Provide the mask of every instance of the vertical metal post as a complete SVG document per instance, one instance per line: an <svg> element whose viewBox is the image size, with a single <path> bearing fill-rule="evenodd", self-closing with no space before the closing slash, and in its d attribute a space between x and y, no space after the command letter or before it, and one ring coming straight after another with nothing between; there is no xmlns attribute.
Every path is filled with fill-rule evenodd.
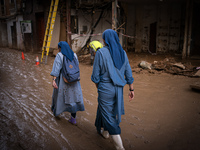
<svg viewBox="0 0 200 150"><path fill-rule="evenodd" d="M188 32L188 28L189 14L189 1L191 0L187 0L186 8L186 12L185 25L184 41L184 42L182 54L182 59L185 59L186 58L187 50L187 46Z"/></svg>
<svg viewBox="0 0 200 150"><path fill-rule="evenodd" d="M117 29L117 0L113 1L115 2L112 2L112 29L115 30Z"/></svg>
<svg viewBox="0 0 200 150"><path fill-rule="evenodd" d="M66 7L67 11L66 9L67 23L67 41L70 47L71 47L71 1L69 0L66 2Z"/></svg>
<svg viewBox="0 0 200 150"><path fill-rule="evenodd" d="M187 53L187 57L189 57L190 56L191 42L192 26L192 22L193 14L193 1L191 1L190 5L190 9L189 12L190 12L189 16L190 14L189 18L191 18L187 21L189 21L188 25L189 23L189 28L188 31L189 29L188 34L188 41L187 46L188 44L187 50L188 48Z"/></svg>
<svg viewBox="0 0 200 150"><path fill-rule="evenodd" d="M46 65L47 63L48 55L46 55L45 62Z"/></svg>

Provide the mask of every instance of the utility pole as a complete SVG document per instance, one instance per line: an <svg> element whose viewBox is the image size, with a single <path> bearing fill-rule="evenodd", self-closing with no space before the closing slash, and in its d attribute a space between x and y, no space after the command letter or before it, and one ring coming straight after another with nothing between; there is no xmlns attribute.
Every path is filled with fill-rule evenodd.
<svg viewBox="0 0 200 150"><path fill-rule="evenodd" d="M69 0L67 1L66 2L66 10L67 24L67 30L66 28L67 32L67 42L71 48L71 1Z"/></svg>
<svg viewBox="0 0 200 150"><path fill-rule="evenodd" d="M182 59L185 59L188 54L189 56L190 50L191 37L190 35L191 33L189 28L191 28L191 25L189 25L193 22L190 21L190 17L192 17L190 12L190 0L187 0L186 7L186 11L185 26L184 41L183 49L182 54Z"/></svg>
<svg viewBox="0 0 200 150"><path fill-rule="evenodd" d="M115 30L117 29L117 4L118 4L117 0L113 1L115 2L112 2L112 29Z"/></svg>

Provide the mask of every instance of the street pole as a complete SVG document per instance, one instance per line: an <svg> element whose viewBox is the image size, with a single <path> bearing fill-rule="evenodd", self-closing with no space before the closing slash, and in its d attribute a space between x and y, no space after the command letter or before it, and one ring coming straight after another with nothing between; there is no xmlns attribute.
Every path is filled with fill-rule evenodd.
<svg viewBox="0 0 200 150"><path fill-rule="evenodd" d="M117 2L118 4L117 0L113 1L115 2L112 2L112 29L115 30L117 29Z"/></svg>

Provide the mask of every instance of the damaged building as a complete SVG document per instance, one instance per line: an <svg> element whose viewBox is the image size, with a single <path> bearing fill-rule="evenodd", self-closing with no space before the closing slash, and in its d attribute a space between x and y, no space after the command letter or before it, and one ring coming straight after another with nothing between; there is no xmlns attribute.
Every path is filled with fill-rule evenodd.
<svg viewBox="0 0 200 150"><path fill-rule="evenodd" d="M200 29L198 28L200 24L200 20L198 17L200 14L200 0L59 0L57 12L50 47L50 51L57 49L57 43L60 41L67 41L75 52L78 52L84 48L90 40L98 40L103 43L102 38L102 34L105 29L111 28L117 31L124 50L137 53L146 52L144 53L159 54L165 53L180 54L184 58L195 55L200 55L200 43L198 42L200 38ZM45 33L51 1L47 0L1 0L0 7L0 46L5 47L13 48L26 51L41 52L43 45Z"/></svg>
<svg viewBox="0 0 200 150"><path fill-rule="evenodd" d="M23 45L23 41L21 32L20 21L24 20L23 19L23 16L21 12L21 1L17 0L1 0L0 3L0 46L5 47L13 48L18 49L24 49Z"/></svg>

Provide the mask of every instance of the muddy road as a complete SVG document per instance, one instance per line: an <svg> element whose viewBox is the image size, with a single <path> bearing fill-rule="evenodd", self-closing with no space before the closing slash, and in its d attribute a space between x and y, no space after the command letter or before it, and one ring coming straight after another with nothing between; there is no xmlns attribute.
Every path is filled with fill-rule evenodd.
<svg viewBox="0 0 200 150"><path fill-rule="evenodd" d="M77 120L78 126L71 125L68 121L70 114L66 112L55 118L51 111L51 98L53 89L51 85L52 79L50 75L54 59L54 57L48 57L48 65L41 64L35 67L35 59L38 55L40 59L40 54L24 53L25 60L21 60L21 52L15 50L4 48L0 48L0 150L34 150L38 149L49 150L99 150L103 149L108 150L114 150L114 146L111 138L107 139L103 139L96 131L94 124L95 120L97 104L97 91L94 84L90 80L92 69L88 62L80 63L81 77L81 84L86 111L77 113ZM174 76L166 73L156 74L139 74L133 73L135 80L134 84L135 92L135 97L133 101L128 102L128 86L124 87L125 114L122 118L121 126L123 143L126 150L200 150L200 93L190 89L190 84L200 80L199 78L191 78L183 76ZM131 64L136 63L136 59L129 57Z"/></svg>

